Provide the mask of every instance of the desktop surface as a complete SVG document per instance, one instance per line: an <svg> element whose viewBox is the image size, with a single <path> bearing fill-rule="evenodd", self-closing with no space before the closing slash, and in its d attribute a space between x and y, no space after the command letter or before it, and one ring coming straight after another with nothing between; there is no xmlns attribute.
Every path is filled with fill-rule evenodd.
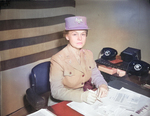
<svg viewBox="0 0 150 116"><path fill-rule="evenodd" d="M146 89L143 89L138 85L132 82L130 82L126 80L112 80L114 81L110 81L108 84L108 85L117 89L121 89L119 88L124 87L135 92L142 94L148 97L150 97L150 90ZM58 103L52 106L49 106L47 109L51 111L58 116L83 116L83 115L72 109L68 106L66 105L71 101L64 101L59 103Z"/></svg>
<svg viewBox="0 0 150 116"><path fill-rule="evenodd" d="M70 102L68 101L63 101L61 102L56 104L52 106L49 106L47 109L51 111L58 116L83 116L83 115L72 109L68 106L66 105Z"/></svg>

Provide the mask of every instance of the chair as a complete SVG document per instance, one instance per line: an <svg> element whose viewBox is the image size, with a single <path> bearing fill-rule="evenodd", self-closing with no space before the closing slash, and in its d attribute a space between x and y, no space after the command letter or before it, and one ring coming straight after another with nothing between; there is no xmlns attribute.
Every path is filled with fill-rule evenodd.
<svg viewBox="0 0 150 116"><path fill-rule="evenodd" d="M46 62L44 62L39 64L34 67L33 68L31 72L30 79L30 81L31 87L26 90L26 98L30 105L36 110L38 110L47 106L49 95L50 97L50 86L49 77L50 65L50 61Z"/></svg>

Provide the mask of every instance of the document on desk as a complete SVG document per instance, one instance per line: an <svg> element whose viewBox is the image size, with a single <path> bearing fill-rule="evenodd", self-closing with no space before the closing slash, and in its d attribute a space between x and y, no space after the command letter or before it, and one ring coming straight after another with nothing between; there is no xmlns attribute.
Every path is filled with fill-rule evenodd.
<svg viewBox="0 0 150 116"><path fill-rule="evenodd" d="M127 90L124 88L120 90L115 89L111 87L109 87L109 89L108 96L104 98L100 98L101 102L100 103L98 99L94 104L90 105L86 103L82 102L83 103L75 102L71 102L67 104L68 106L82 114L86 116L131 116L129 115L138 116L150 116L150 98L146 97L142 95L129 90Z"/></svg>
<svg viewBox="0 0 150 116"><path fill-rule="evenodd" d="M37 111L26 116L57 116L48 110L46 109L45 109L41 109Z"/></svg>
<svg viewBox="0 0 150 116"><path fill-rule="evenodd" d="M109 87L109 91L107 97L101 98L100 98L102 102L106 105L109 105L111 102L111 105L118 105L118 106L126 109L131 111L135 111L136 109L136 107L139 102L141 96L140 94L136 94L132 92L127 91L129 92L127 92L122 90L123 91L115 89L111 87Z"/></svg>
<svg viewBox="0 0 150 116"><path fill-rule="evenodd" d="M136 116L150 116L150 98L146 96L140 94L138 95L142 95L141 96L139 100L139 103L138 104L135 111ZM126 92L130 92L131 94L131 92L136 95L139 93L137 93L132 91L124 88L122 88L119 90Z"/></svg>

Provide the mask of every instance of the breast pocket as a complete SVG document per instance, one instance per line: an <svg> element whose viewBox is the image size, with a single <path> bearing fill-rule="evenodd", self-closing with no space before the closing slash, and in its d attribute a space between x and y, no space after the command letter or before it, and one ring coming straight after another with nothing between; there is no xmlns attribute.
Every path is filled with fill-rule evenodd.
<svg viewBox="0 0 150 116"><path fill-rule="evenodd" d="M66 77L67 76L71 76L69 77L74 76L74 69L67 67L64 69L64 76Z"/></svg>
<svg viewBox="0 0 150 116"><path fill-rule="evenodd" d="M94 63L89 62L88 64L87 62L87 69L90 70L91 70L96 67L96 64Z"/></svg>
<svg viewBox="0 0 150 116"><path fill-rule="evenodd" d="M71 88L75 86L77 82L77 78L73 78L75 77L74 74L75 76L74 72L76 72L72 69L64 69L64 77L62 81L64 85Z"/></svg>

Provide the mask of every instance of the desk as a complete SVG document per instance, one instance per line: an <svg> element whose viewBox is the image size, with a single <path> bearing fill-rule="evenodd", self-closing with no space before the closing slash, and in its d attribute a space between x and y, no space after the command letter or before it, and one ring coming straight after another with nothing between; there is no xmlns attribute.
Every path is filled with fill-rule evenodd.
<svg viewBox="0 0 150 116"><path fill-rule="evenodd" d="M130 82L126 80L113 80L115 81L110 81L108 84L108 85L117 89L121 89L119 88L124 87L131 90L144 95L150 97L150 90L144 89L143 89L138 85L132 82ZM61 102L50 107L50 105L47 109L49 110L56 114L58 116L84 116L79 113L75 111L65 104L69 103L68 101L64 101L62 102Z"/></svg>
<svg viewBox="0 0 150 116"><path fill-rule="evenodd" d="M150 85L150 74L145 75L141 76L138 76L126 74L125 76L121 77L117 76L117 74L112 75L105 72L103 72L101 71L102 74L104 78L107 82L107 83L114 80L119 79L125 79L126 80L134 83L141 86L142 87L146 89L148 89L148 87L143 86L146 84ZM99 66L99 64L96 65Z"/></svg>
<svg viewBox="0 0 150 116"><path fill-rule="evenodd" d="M132 82L138 85L142 85L148 83L146 82L150 81L150 74L146 75L147 76L140 77L133 75L127 75L126 73L126 75L122 77L114 76L116 75L111 75L101 71L102 74L107 82L108 82L118 79L124 79L128 81Z"/></svg>
<svg viewBox="0 0 150 116"><path fill-rule="evenodd" d="M72 109L68 106L67 107L67 103L69 103L69 101L64 101L59 103L58 103L52 106L49 106L47 109L51 111L58 116L83 116L83 115Z"/></svg>
<svg viewBox="0 0 150 116"><path fill-rule="evenodd" d="M97 65L98 69L102 72L103 70L103 74L107 75L105 76L103 75L107 82L111 81L113 79L117 79L117 77L119 78L123 78L134 83L139 84L137 85L142 85L146 84L150 85L150 73L148 74L147 74L140 76L131 75L128 73L127 75L126 72L124 70L127 70L128 68L129 63L125 62L117 63L117 61L121 59L118 57L120 56L116 57L116 60L110 61L102 59L101 58L94 61L98 64ZM106 73L109 75L104 74ZM122 70L120 70L121 68ZM115 63L112 63L113 62ZM113 68L114 67L116 68ZM112 77L113 76L115 77Z"/></svg>
<svg viewBox="0 0 150 116"><path fill-rule="evenodd" d="M110 81L108 84L108 85L113 87L117 89L121 89L121 87L124 87L125 88L133 91L146 96L149 97L150 97L150 90L145 88L142 88L141 86L134 83L126 80L124 79L116 79L118 80Z"/></svg>

